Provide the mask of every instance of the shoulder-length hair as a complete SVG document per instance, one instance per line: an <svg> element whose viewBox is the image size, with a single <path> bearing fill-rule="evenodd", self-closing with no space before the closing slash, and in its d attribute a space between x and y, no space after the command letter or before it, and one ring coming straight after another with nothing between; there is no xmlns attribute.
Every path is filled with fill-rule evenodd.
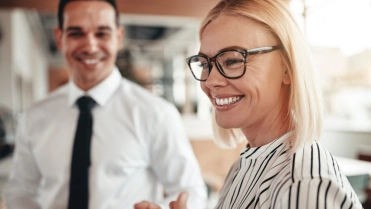
<svg viewBox="0 0 371 209"><path fill-rule="evenodd" d="M320 87L316 78L310 49L304 37L289 11L282 1L276 0L222 0L208 13L201 25L200 32L200 39L208 24L222 15L245 17L260 24L269 30L280 42L283 48L280 52L289 74L291 81L289 102L288 105L288 115L290 122L290 129L295 129L294 134L291 140L292 151L295 151L299 147L306 142L317 140L321 132L323 121L324 106ZM240 129L224 129L218 126L215 121L215 110L213 110L213 127L215 140L220 145L226 147L233 147L238 142L242 141L244 138Z"/></svg>

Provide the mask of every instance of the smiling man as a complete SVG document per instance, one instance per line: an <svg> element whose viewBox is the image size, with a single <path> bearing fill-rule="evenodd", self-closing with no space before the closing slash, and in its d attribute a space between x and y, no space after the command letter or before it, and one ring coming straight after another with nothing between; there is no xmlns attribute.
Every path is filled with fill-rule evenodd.
<svg viewBox="0 0 371 209"><path fill-rule="evenodd" d="M8 209L37 208L50 209L59 208L78 209L133 208L135 203L144 200L155 202L164 207L182 191L188 191L189 195L187 204L191 208L204 208L206 199L206 189L196 160L184 130L180 116L175 107L133 83L122 78L115 64L117 53L122 47L123 30L118 23L118 14L115 2L111 0L103 1L94 0L90 1L62 0L59 5L59 27L55 29L56 41L65 58L70 74L70 81L43 100L32 106L23 116L19 125L13 167L10 177L9 187L5 190Z"/></svg>
<svg viewBox="0 0 371 209"><path fill-rule="evenodd" d="M71 73L74 81L78 87L85 91L93 87L102 81L110 75L114 68L117 52L122 48L123 28L117 25L115 11L110 4L104 1L75 1L65 5L63 16L62 25L55 29L55 35L58 46L64 55Z"/></svg>

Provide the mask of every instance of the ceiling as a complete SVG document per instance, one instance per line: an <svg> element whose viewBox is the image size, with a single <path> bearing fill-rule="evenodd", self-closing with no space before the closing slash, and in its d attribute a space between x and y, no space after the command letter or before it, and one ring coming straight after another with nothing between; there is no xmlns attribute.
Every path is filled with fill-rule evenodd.
<svg viewBox="0 0 371 209"><path fill-rule="evenodd" d="M209 10L219 2L219 0L116 0L119 12L123 14L155 15L178 16L192 17L196 17L200 18L204 17ZM59 0L0 0L0 8L4 7L7 8L19 8L34 9L43 12L56 13ZM290 0L280 0L286 2L290 2Z"/></svg>
<svg viewBox="0 0 371 209"><path fill-rule="evenodd" d="M125 49L129 49L134 52L139 50L141 56L161 56L166 48L175 49L187 48L187 44L195 41L199 23L203 16L220 0L116 0L120 16L120 23L125 29ZM57 48L54 40L53 31L57 24L56 15L59 0L0 0L0 8L10 9L19 8L28 11L37 11L39 17L33 19L38 19L42 28L40 31L44 34L35 35L43 37L48 49L50 60L52 65L60 65L64 63L60 53Z"/></svg>
<svg viewBox="0 0 371 209"><path fill-rule="evenodd" d="M194 17L202 17L220 0L116 0L117 2L119 12L123 14L130 14L153 15L179 16ZM19 8L34 9L43 12L56 13L59 0L0 0L0 7L13 8Z"/></svg>
<svg viewBox="0 0 371 209"><path fill-rule="evenodd" d="M146 57L150 60L157 59L163 59L167 51L175 52L176 50L184 52L192 48L197 48L197 36L199 24L202 19L212 7L216 5L219 0L116 0L120 16L120 23L125 29L125 35L124 42L125 48L138 57L143 61ZM35 29L36 37L42 37L48 51L50 64L57 66L63 64L63 59L55 44L53 33L53 29L57 26L56 14L59 0L0 0L0 9L6 8L7 9L21 8L34 14L36 10L37 17L33 19L42 24L31 24L34 25L41 25L40 30ZM281 0L287 2L291 0Z"/></svg>
<svg viewBox="0 0 371 209"><path fill-rule="evenodd" d="M175 52L177 50L183 50L198 41L197 37L199 25L201 18L159 16L153 15L128 15L121 14L119 19L120 25L124 27L125 35L123 42L124 42L125 50L129 50L135 57L139 57L142 60L164 59L164 52L169 49ZM57 26L57 19L55 14L42 12L38 12L35 19L41 23L41 30L34 32L37 33L36 37L41 37L46 44L46 47L48 51L50 64L53 66L58 66L63 65L63 58L56 45L53 32L55 27Z"/></svg>

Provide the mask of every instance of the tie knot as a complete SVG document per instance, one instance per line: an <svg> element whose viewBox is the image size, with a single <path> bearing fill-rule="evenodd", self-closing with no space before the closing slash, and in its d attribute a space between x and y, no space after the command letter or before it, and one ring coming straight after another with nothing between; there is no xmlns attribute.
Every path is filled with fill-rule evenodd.
<svg viewBox="0 0 371 209"><path fill-rule="evenodd" d="M85 96L83 96L79 98L76 103L77 103L78 106L80 111L89 111L93 108L96 103L95 103L94 99L90 98L92 97Z"/></svg>

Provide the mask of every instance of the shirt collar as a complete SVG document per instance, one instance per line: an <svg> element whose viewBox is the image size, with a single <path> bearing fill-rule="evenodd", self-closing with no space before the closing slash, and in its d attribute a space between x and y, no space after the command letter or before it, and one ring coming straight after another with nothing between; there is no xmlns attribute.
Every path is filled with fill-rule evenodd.
<svg viewBox="0 0 371 209"><path fill-rule="evenodd" d="M101 106L104 106L119 86L121 81L121 75L116 66L115 68L110 75L101 82L92 88L87 91L86 92L79 88L73 81L73 79L70 79L68 86L69 86L68 103L68 104L71 108L81 96L89 96L94 99L97 104Z"/></svg>
<svg viewBox="0 0 371 209"><path fill-rule="evenodd" d="M255 147L251 148L252 147L248 147L244 149L240 152L240 156L247 159L247 158L254 159L258 158L259 157L264 157L271 153L272 152L278 147L281 146L285 146L285 144L289 142L289 140L292 136L294 134L294 130L290 130L283 135L277 138L271 142L265 145L259 147Z"/></svg>

